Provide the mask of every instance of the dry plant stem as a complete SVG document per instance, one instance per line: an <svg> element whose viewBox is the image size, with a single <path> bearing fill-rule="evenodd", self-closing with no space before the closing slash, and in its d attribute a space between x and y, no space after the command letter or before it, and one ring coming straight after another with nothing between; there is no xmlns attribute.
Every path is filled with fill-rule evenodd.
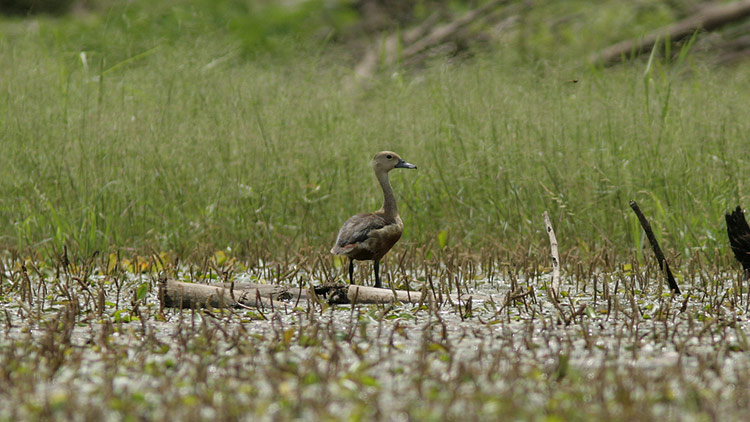
<svg viewBox="0 0 750 422"><path fill-rule="evenodd" d="M560 275L560 264L557 241L547 210L543 214L544 221L550 242L551 254L553 271L551 283L551 290L552 294L556 299L559 291Z"/></svg>
<svg viewBox="0 0 750 422"><path fill-rule="evenodd" d="M665 272L670 289L676 294L680 294L680 290L665 258L663 254L652 230L650 224L641 211L637 203L632 199L629 204L637 216L646 234L653 249L661 269Z"/></svg>
<svg viewBox="0 0 750 422"><path fill-rule="evenodd" d="M750 0L746 0L727 4L721 4L703 9L697 13L671 25L663 27L651 32L639 40L626 40L613 45L592 56L590 61L604 65L615 64L632 52L637 55L649 50L656 44L657 40L667 38L673 42L678 41L689 36L697 30L711 30L747 17L750 13Z"/></svg>

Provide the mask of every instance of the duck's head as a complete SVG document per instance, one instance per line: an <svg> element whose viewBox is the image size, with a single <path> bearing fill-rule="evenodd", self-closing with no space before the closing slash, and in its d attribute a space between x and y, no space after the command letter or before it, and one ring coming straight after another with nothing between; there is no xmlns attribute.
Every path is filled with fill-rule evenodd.
<svg viewBox="0 0 750 422"><path fill-rule="evenodd" d="M373 160L373 167L376 172L387 172L395 168L416 169L416 166L403 160L398 154L390 151L383 151L376 154Z"/></svg>

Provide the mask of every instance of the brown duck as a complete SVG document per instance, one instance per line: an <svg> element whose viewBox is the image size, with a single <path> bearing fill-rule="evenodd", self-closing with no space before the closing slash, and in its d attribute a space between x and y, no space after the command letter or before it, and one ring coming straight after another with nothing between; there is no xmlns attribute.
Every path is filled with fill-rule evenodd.
<svg viewBox="0 0 750 422"><path fill-rule="evenodd" d="M382 286L379 275L379 261L393 246L400 239L403 229L403 224L398 212L395 196L388 178L388 172L395 168L416 169L416 166L405 161L396 153L389 151L384 151L376 154L373 160L373 169L383 191L384 199L383 207L376 212L358 214L351 217L346 221L339 231L336 242L330 253L337 255L345 255L350 258L349 269L349 275L350 283L353 284L354 260L374 260L375 287L381 288Z"/></svg>

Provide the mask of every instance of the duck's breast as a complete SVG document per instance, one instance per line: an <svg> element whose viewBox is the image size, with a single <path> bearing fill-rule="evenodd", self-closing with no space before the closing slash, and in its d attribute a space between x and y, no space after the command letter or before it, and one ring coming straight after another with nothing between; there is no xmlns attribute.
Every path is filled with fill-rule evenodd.
<svg viewBox="0 0 750 422"><path fill-rule="evenodd" d="M390 250L401 237L403 230L403 224L400 218L397 216L391 223L371 232L369 239L364 243L368 244L368 249L374 252L373 258L367 258L378 260Z"/></svg>

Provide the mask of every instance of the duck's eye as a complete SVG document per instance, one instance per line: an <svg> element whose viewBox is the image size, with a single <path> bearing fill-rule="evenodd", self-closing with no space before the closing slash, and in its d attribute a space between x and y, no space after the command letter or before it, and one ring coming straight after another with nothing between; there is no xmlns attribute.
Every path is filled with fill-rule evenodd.
<svg viewBox="0 0 750 422"><path fill-rule="evenodd" d="M390 160L391 158L392 160L393 156L389 154L389 155L386 156L386 158Z"/></svg>

